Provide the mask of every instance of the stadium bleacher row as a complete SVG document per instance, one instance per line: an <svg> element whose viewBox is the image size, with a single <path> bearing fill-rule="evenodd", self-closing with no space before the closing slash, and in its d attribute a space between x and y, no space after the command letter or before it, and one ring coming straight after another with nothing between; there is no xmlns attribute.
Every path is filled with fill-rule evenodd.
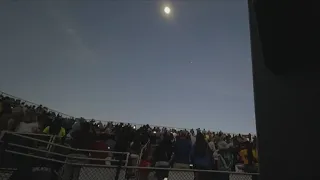
<svg viewBox="0 0 320 180"><path fill-rule="evenodd" d="M2 92L0 96L0 110L1 150L2 149L0 179L24 179L28 176L32 178L42 176L34 175L37 169L49 169L49 178L66 180L73 179L106 179L142 179L195 179L199 180L212 179L256 179L258 175L258 155L256 147L256 137L250 134L246 135L207 131L198 129L194 130L134 124L96 121L73 117L50 109L41 105L37 105Z"/></svg>

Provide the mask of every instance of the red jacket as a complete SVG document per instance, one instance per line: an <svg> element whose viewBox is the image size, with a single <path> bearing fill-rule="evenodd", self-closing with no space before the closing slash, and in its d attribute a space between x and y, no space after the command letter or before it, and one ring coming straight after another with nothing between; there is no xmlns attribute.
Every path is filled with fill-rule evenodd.
<svg viewBox="0 0 320 180"><path fill-rule="evenodd" d="M104 141L97 141L92 144L92 149L95 150L104 151L108 151L108 147ZM106 159L108 155L107 153L101 153L93 152L95 153L91 153L91 157L93 158ZM95 164L105 164L105 161L102 161L92 160L92 163Z"/></svg>

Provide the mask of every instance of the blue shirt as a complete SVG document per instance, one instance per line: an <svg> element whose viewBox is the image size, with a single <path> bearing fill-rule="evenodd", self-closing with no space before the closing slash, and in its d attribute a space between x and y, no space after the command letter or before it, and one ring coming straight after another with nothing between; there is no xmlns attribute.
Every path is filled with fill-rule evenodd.
<svg viewBox="0 0 320 180"><path fill-rule="evenodd" d="M186 139L177 139L176 142L174 152L175 153L174 158L174 162L177 163L189 164L190 162L190 155L192 147L192 144L190 140Z"/></svg>
<svg viewBox="0 0 320 180"><path fill-rule="evenodd" d="M208 151L207 149L208 153L207 151L206 155L202 156L198 156L194 154L195 150L195 145L192 147L191 154L193 162L194 165L197 166L209 168L212 167L212 154L209 153L209 149Z"/></svg>

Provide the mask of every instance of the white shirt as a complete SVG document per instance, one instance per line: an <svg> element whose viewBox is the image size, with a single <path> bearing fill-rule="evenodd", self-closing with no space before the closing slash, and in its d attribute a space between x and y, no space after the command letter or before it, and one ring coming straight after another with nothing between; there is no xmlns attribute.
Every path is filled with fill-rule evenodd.
<svg viewBox="0 0 320 180"><path fill-rule="evenodd" d="M178 134L174 132L172 133L174 138L176 138L177 135Z"/></svg>
<svg viewBox="0 0 320 180"><path fill-rule="evenodd" d="M229 145L224 141L219 141L217 145L218 145L218 149L228 149L229 147Z"/></svg>
<svg viewBox="0 0 320 180"><path fill-rule="evenodd" d="M212 141L211 140L208 144L210 149L214 152L216 150L215 143Z"/></svg>
<svg viewBox="0 0 320 180"><path fill-rule="evenodd" d="M38 128L38 124L37 122L33 123L29 123L21 122L20 123L16 129L16 132L21 133L34 133Z"/></svg>
<svg viewBox="0 0 320 180"><path fill-rule="evenodd" d="M76 121L72 126L72 127L71 131L67 134L67 138L72 138L71 134L74 132L75 132L81 129L81 125L79 121Z"/></svg>
<svg viewBox="0 0 320 180"><path fill-rule="evenodd" d="M192 145L194 145L196 141L196 137L195 137L191 135L190 140L191 138Z"/></svg>

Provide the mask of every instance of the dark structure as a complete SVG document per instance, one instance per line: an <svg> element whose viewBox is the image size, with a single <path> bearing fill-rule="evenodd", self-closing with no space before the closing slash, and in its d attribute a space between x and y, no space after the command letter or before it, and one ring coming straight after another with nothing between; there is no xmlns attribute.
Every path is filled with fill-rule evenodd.
<svg viewBox="0 0 320 180"><path fill-rule="evenodd" d="M313 1L283 1L249 0L250 25L253 69L255 107L260 164L261 180L271 180L320 179L320 172L317 172L319 164L319 151L317 147L320 135L320 74L319 51L319 45L315 42L319 39L317 33L320 32L317 26L320 22L318 12Z"/></svg>

